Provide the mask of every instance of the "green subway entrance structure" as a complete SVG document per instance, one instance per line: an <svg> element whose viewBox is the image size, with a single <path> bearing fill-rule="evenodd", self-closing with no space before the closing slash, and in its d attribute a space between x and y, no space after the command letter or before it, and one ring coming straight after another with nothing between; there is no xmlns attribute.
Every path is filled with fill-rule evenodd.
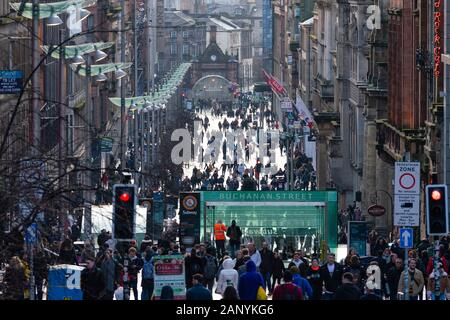
<svg viewBox="0 0 450 320"><path fill-rule="evenodd" d="M259 246L264 240L270 244L272 249L284 250L288 252L292 250L302 249L307 253L318 252L322 240L325 240L331 251L336 252L337 244L337 191L200 191L200 211L201 239L213 243L214 225L219 219L228 227L232 220L236 220L237 224L243 230L243 243L254 242Z"/></svg>

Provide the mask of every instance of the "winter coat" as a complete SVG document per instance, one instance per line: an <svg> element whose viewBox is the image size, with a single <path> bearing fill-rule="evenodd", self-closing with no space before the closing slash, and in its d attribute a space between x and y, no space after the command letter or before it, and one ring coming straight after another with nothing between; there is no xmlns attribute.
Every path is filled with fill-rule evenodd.
<svg viewBox="0 0 450 320"><path fill-rule="evenodd" d="M273 263L273 277L276 278L280 278L282 277L285 270L285 268L283 260L282 261L281 257L277 257L279 258L274 258Z"/></svg>
<svg viewBox="0 0 450 320"><path fill-rule="evenodd" d="M434 266L434 257L430 257L428 261L428 263L426 267L426 274L429 275L433 272ZM448 269L447 261L446 261L445 257L441 257L440 259L440 263L441 261L445 272L447 273L449 272Z"/></svg>
<svg viewBox="0 0 450 320"><path fill-rule="evenodd" d="M63 264L79 265L78 264L76 257L75 250L72 246L72 249L67 250L65 249L61 249L59 253L58 262L58 263Z"/></svg>
<svg viewBox="0 0 450 320"><path fill-rule="evenodd" d="M139 272L142 269L143 265L143 260L137 256L134 257L134 258L130 260L128 267L128 276L130 280L136 280Z"/></svg>
<svg viewBox="0 0 450 320"><path fill-rule="evenodd" d="M387 273L387 281L391 295L396 295L399 290L398 291L398 286L401 274L404 269L403 268L399 269L398 269L394 266L389 269Z"/></svg>
<svg viewBox="0 0 450 320"><path fill-rule="evenodd" d="M197 284L187 290L186 295L186 300L213 300L211 291L206 288L201 284Z"/></svg>
<svg viewBox="0 0 450 320"><path fill-rule="evenodd" d="M307 269L307 279L312 287L313 293L312 297L310 297L310 299L315 300L320 300L322 295L322 286L323 280L321 276L321 271L320 266L317 270L313 270L312 266Z"/></svg>
<svg viewBox="0 0 450 320"><path fill-rule="evenodd" d="M411 277L410 271L408 268L408 284L409 288L412 288L412 293L410 293L410 296L415 296L419 295L422 290L424 286L424 280L422 272L416 268L414 271L413 280ZM398 292L403 292L404 290L404 279L405 277L404 272L403 270L400 276L398 287Z"/></svg>
<svg viewBox="0 0 450 320"><path fill-rule="evenodd" d="M326 262L321 268L321 277L324 283L325 289L326 291L334 293L341 284L342 274L342 270L341 266L337 263L334 264L335 268L333 273L331 276L328 270L328 265Z"/></svg>
<svg viewBox="0 0 450 320"><path fill-rule="evenodd" d="M337 288L334 296L334 300L359 300L361 295L359 288L353 284L349 283L345 283L343 284Z"/></svg>
<svg viewBox="0 0 450 320"><path fill-rule="evenodd" d="M103 274L99 268L94 267L94 268L90 270L86 268L86 269L82 270L81 275L81 289L83 292L83 300L97 300L101 299L101 294L105 287L105 284L103 278Z"/></svg>
<svg viewBox="0 0 450 320"><path fill-rule="evenodd" d="M246 264L246 272L240 276L238 284L238 293L241 300L256 300L257 293L259 286L265 288L264 281L262 275L258 272L256 272L256 265L252 260L248 260Z"/></svg>
<svg viewBox="0 0 450 320"><path fill-rule="evenodd" d="M106 259L102 262L101 266L101 270L103 278L103 280L105 284L105 290L108 292L112 292L116 289L115 284L117 279L116 268L116 264L115 262L112 258L107 260Z"/></svg>
<svg viewBox="0 0 450 320"><path fill-rule="evenodd" d="M282 284L275 287L273 294L273 300L302 300L304 299L303 295L302 290L301 288L292 283L285 283L287 284Z"/></svg>
<svg viewBox="0 0 450 320"><path fill-rule="evenodd" d="M446 272L443 272L443 273L440 278L440 289L439 291L441 294L446 292L447 290L446 296L447 294L447 300L449 300L450 298L450 282L448 276ZM434 271L430 274L428 282L427 291L428 295L434 294L435 293L436 283L435 275Z"/></svg>
<svg viewBox="0 0 450 320"><path fill-rule="evenodd" d="M301 259L297 261L293 259L291 261L288 266L288 270L289 269L294 266L295 266L300 270L300 274L305 275L308 267L308 262L306 259L302 258Z"/></svg>
<svg viewBox="0 0 450 320"><path fill-rule="evenodd" d="M231 286L232 285L237 291L238 287L239 275L237 271L233 269L234 265L234 261L231 259L227 259L222 263L223 268L220 272L217 284L217 292L223 295L224 292L227 286Z"/></svg>
<svg viewBox="0 0 450 320"><path fill-rule="evenodd" d="M195 256L192 255L185 258L185 273L186 283L189 288L192 284L192 278L194 274L198 273L202 274L204 273L205 259Z"/></svg>
<svg viewBox="0 0 450 320"><path fill-rule="evenodd" d="M302 293L307 296L310 300L313 295L313 290L310 284L307 279L303 278L300 274L294 274L293 276L293 280L292 282L300 288L302 289Z"/></svg>
<svg viewBox="0 0 450 320"><path fill-rule="evenodd" d="M5 273L3 281L6 285L5 296L9 299L16 300L20 298L23 299L24 291L27 286L27 281L24 268L14 269L16 268L7 267Z"/></svg>
<svg viewBox="0 0 450 320"><path fill-rule="evenodd" d="M260 250L261 261L260 268L261 273L267 273L267 272L271 274L273 272L274 258L273 252L267 249Z"/></svg>

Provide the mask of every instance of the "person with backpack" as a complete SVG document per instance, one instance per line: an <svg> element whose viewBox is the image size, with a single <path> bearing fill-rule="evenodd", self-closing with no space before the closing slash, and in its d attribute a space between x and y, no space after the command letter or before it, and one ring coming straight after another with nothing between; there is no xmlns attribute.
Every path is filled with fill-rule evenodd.
<svg viewBox="0 0 450 320"><path fill-rule="evenodd" d="M153 254L151 247L146 247L143 261L142 278L141 285L142 287L141 300L150 300L153 294L154 286L154 275Z"/></svg>
<svg viewBox="0 0 450 320"><path fill-rule="evenodd" d="M206 254L204 257L204 271L203 275L204 279L204 286L208 288L211 292L212 291L214 284L214 279L216 275L218 268L218 264L217 260L213 255L213 251L209 246L206 250Z"/></svg>
<svg viewBox="0 0 450 320"><path fill-rule="evenodd" d="M293 279L293 275L290 271L286 271L283 276L284 283L275 287L273 294L273 300L303 300L303 294L301 288L292 283Z"/></svg>
<svg viewBox="0 0 450 320"><path fill-rule="evenodd" d="M201 258L197 255L197 251L194 247L190 253L190 255L185 258L185 271L186 285L188 289L192 287L192 283L193 275L198 274L202 274L202 276L204 272L204 268L205 260Z"/></svg>

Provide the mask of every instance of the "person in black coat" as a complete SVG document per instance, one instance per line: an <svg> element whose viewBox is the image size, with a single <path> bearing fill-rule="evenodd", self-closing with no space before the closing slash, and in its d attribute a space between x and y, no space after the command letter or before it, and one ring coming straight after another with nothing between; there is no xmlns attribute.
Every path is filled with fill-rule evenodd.
<svg viewBox="0 0 450 320"><path fill-rule="evenodd" d="M387 283L389 288L390 294L390 299L393 300L397 300L397 298L398 286L402 271L404 270L403 262L401 258L397 258L394 266L389 269L387 273Z"/></svg>
<svg viewBox="0 0 450 320"><path fill-rule="evenodd" d="M335 262L335 253L329 253L327 257L327 262L322 266L320 271L322 280L325 287L325 291L322 298L324 300L331 300L335 293L337 289L341 284L342 278L342 268L339 264Z"/></svg>
<svg viewBox="0 0 450 320"><path fill-rule="evenodd" d="M42 300L43 296L43 283L46 278L47 280L48 274L48 262L47 258L42 250L38 250L35 255L34 258L34 267L33 271L35 278L35 284L36 294L37 300Z"/></svg>
<svg viewBox="0 0 450 320"><path fill-rule="evenodd" d="M268 246L267 242L263 242L262 244L262 248L260 251L261 260L260 269L260 273L262 274L266 288L268 288L270 293L272 293L271 288L271 277L273 272L274 258L273 252L268 248Z"/></svg>
<svg viewBox="0 0 450 320"><path fill-rule="evenodd" d="M192 287L193 286L192 282L194 274L199 274L203 275L204 271L205 262L206 262L204 258L199 257L197 254L197 251L194 247L191 251L190 256L186 257L185 260L185 270L186 286L188 289Z"/></svg>
<svg viewBox="0 0 450 320"><path fill-rule="evenodd" d="M72 241L69 239L65 239L62 243L60 248L58 260L58 263L63 264L67 264L78 265L78 262L77 262L75 250Z"/></svg>
<svg viewBox="0 0 450 320"><path fill-rule="evenodd" d="M323 280L321 276L321 271L318 258L313 258L311 261L311 265L307 270L307 277L306 277L310 284L313 290L313 294L311 298L311 300L321 300L322 296L322 286Z"/></svg>
<svg viewBox="0 0 450 320"><path fill-rule="evenodd" d="M354 285L353 282L354 281L353 276L351 273L347 272L348 273L344 273L342 280L342 284L336 289L333 300L359 300L361 295L359 288Z"/></svg>
<svg viewBox="0 0 450 320"><path fill-rule="evenodd" d="M101 294L104 290L105 286L102 273L100 269L95 266L95 257L87 257L86 260L87 264L87 268L81 272L81 289L83 293L83 300L99 300L102 298Z"/></svg>
<svg viewBox="0 0 450 320"><path fill-rule="evenodd" d="M276 283L281 284L281 280L285 271L285 268L284 263L280 255L276 250L274 253L272 275L273 273L273 279L272 284L270 288L270 292L273 293Z"/></svg>

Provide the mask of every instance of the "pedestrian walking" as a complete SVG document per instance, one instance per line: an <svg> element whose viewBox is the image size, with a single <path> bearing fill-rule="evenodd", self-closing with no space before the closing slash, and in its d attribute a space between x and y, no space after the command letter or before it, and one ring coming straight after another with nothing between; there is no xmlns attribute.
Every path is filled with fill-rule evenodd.
<svg viewBox="0 0 450 320"><path fill-rule="evenodd" d="M5 295L6 299L11 300L24 300L24 291L28 284L25 273L25 269L23 264L21 260L18 256L13 256L9 262L9 266L6 268L4 278L3 280L5 285Z"/></svg>
<svg viewBox="0 0 450 320"><path fill-rule="evenodd" d="M268 246L267 242L263 242L262 244L262 248L259 253L260 253L261 258L260 271L263 276L266 288L269 290L269 294L272 294L271 287L271 278L273 270L274 260L273 252L268 248Z"/></svg>
<svg viewBox="0 0 450 320"><path fill-rule="evenodd" d="M104 291L105 287L105 283L103 279L103 275L100 269L96 267L95 262L95 258L92 256L86 258L87 267L81 272L81 289L83 293L83 300L100 300Z"/></svg>
<svg viewBox="0 0 450 320"><path fill-rule="evenodd" d="M354 284L354 280L353 275L349 272L347 272L343 274L342 279L342 284L338 286L333 297L333 300L359 300L361 296L361 293L359 288Z"/></svg>
<svg viewBox="0 0 450 320"><path fill-rule="evenodd" d="M154 271L153 258L153 251L151 247L147 247L143 259L142 278L141 285L142 287L141 300L150 300L153 294L154 288Z"/></svg>
<svg viewBox="0 0 450 320"><path fill-rule="evenodd" d="M227 287L231 286L235 288L237 291L238 287L239 276L238 271L234 269L235 265L235 263L230 257L229 259L225 259L222 264L223 267L219 274L218 280L217 283L216 293L222 294L223 297L227 288Z"/></svg>
<svg viewBox="0 0 450 320"><path fill-rule="evenodd" d="M273 264L272 283L270 289L270 291L273 295L273 291L275 287L276 283L281 284L281 280L283 276L285 269L284 263L278 251L275 251L274 254Z"/></svg>
<svg viewBox="0 0 450 320"><path fill-rule="evenodd" d="M321 271L318 258L314 257L311 261L311 265L307 270L307 279L312 287L313 293L311 300L321 300L322 296L322 292L323 280L321 276Z"/></svg>
<svg viewBox="0 0 450 320"><path fill-rule="evenodd" d="M138 291L137 286L138 274L142 268L143 266L143 262L141 258L137 256L137 251L135 247L130 247L128 251L129 264L128 265L128 278L129 282L128 282L131 289L132 289L135 300L138 300Z"/></svg>
<svg viewBox="0 0 450 320"><path fill-rule="evenodd" d="M186 295L186 300L212 300L212 292L203 286L204 280L204 279L203 275L199 274L195 274L192 278L192 284L193 284L191 288L187 290Z"/></svg>
<svg viewBox="0 0 450 320"><path fill-rule="evenodd" d="M259 287L262 287L265 291L265 286L263 277L260 273L256 271L256 266L252 259L246 262L245 266L247 271L241 275L238 282L238 293L241 300L256 300L257 294Z"/></svg>
<svg viewBox="0 0 450 320"><path fill-rule="evenodd" d="M72 241L69 239L65 239L61 244L60 250L59 252L58 263L63 264L67 264L78 265L78 261L77 261L74 247Z"/></svg>
<svg viewBox="0 0 450 320"><path fill-rule="evenodd" d="M193 248L190 253L190 255L185 258L185 269L186 285L189 289L192 285L192 280L194 275L197 274L203 274L204 270L205 260L201 258L197 255L197 249Z"/></svg>
<svg viewBox="0 0 450 320"><path fill-rule="evenodd" d="M332 300L335 293L337 289L341 284L342 280L342 270L340 265L335 262L335 254L330 252L327 256L327 262L321 267L320 274L324 285L325 291L322 297L323 300ZM353 282L353 276L352 279Z"/></svg>
<svg viewBox="0 0 450 320"><path fill-rule="evenodd" d="M236 252L239 248L241 243L242 232L239 226L236 225L236 221L232 220L231 224L232 225L228 227L226 234L229 238L229 242L230 248L231 257L234 258Z"/></svg>
<svg viewBox="0 0 450 320"><path fill-rule="evenodd" d="M234 301L239 300L238 296L237 291L234 286L227 286L223 294L223 298L220 300L229 300Z"/></svg>
<svg viewBox="0 0 450 320"><path fill-rule="evenodd" d="M104 257L101 262L100 267L103 278L103 281L105 285L104 293L103 291L102 296L102 300L113 300L114 296L114 292L117 290L117 285L120 281L119 276L120 278L120 270L114 260L113 256L113 252L111 249L107 249L104 254Z"/></svg>
<svg viewBox="0 0 450 320"><path fill-rule="evenodd" d="M409 259L409 266L407 271L408 273L408 288L407 288L409 295L409 300L418 300L418 294L422 291L424 284L424 280L422 272L416 268L416 264L417 264L415 259ZM398 288L398 293L403 293L404 287L405 271L402 271L399 281Z"/></svg>
<svg viewBox="0 0 450 320"><path fill-rule="evenodd" d="M286 271L283 276L284 283L275 287L273 294L273 300L302 300L304 299L303 294L301 288L292 283L293 279L293 275L290 271Z"/></svg>
<svg viewBox="0 0 450 320"><path fill-rule="evenodd" d="M213 251L211 247L210 247L206 249L206 253L204 257L204 270L203 274L204 280L204 286L208 288L211 292L212 291L214 284L214 280L218 270L218 264L217 260L215 256L213 256Z"/></svg>
<svg viewBox="0 0 450 320"><path fill-rule="evenodd" d="M253 262L254 262L258 272L262 261L261 258L260 252L257 250L256 251L256 247L254 243L250 243L246 246L248 247L250 257Z"/></svg>

